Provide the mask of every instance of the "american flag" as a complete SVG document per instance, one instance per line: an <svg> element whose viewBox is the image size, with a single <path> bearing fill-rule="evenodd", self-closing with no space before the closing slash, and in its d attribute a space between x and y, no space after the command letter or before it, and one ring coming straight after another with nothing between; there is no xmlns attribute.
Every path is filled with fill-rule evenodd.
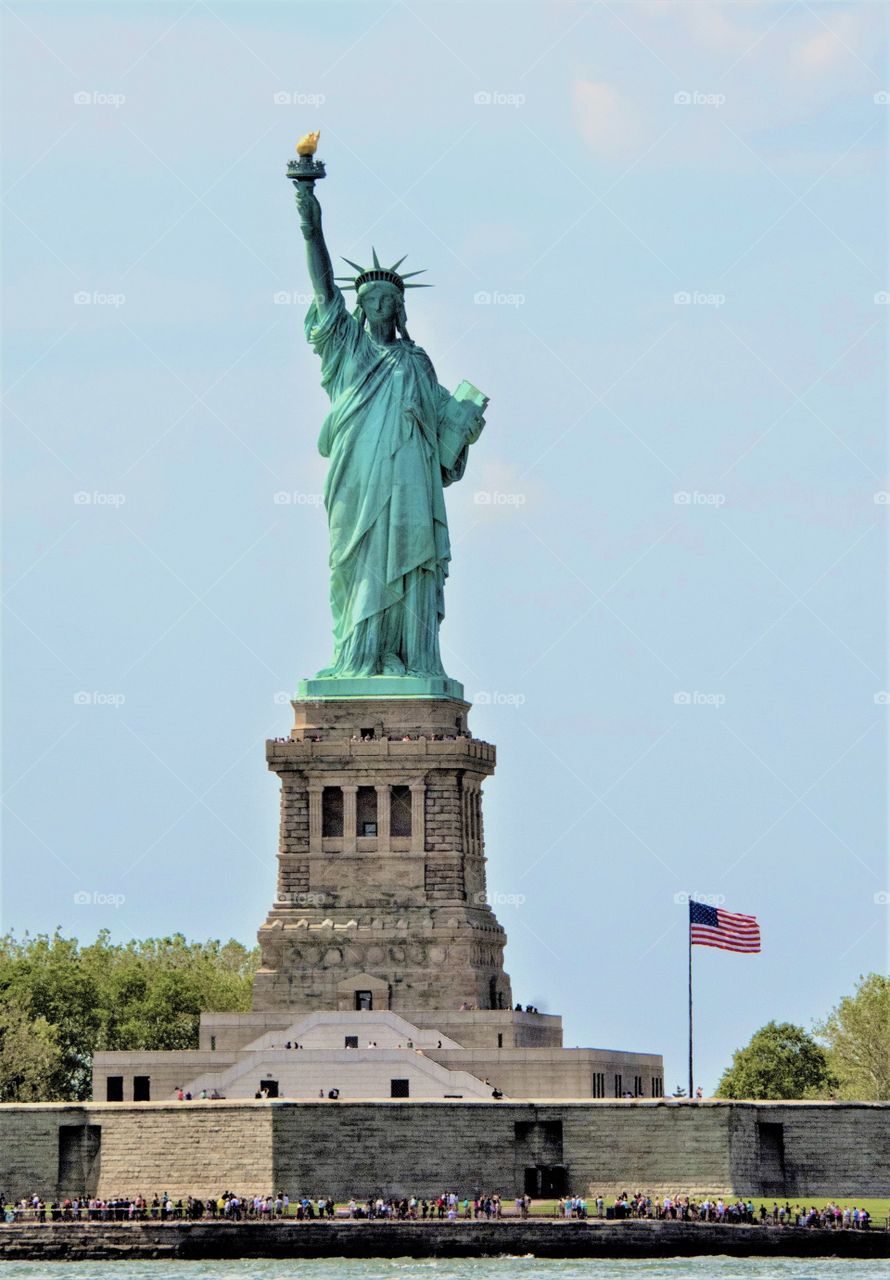
<svg viewBox="0 0 890 1280"><path fill-rule="evenodd" d="M689 910L690 944L709 946L736 952L759 953L761 949L759 925L756 917L730 912L690 899Z"/></svg>

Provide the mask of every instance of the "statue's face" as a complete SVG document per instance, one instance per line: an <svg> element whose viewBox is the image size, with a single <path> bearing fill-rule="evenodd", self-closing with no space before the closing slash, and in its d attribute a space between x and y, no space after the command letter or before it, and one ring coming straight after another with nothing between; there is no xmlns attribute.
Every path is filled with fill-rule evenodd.
<svg viewBox="0 0 890 1280"><path fill-rule="evenodd" d="M359 290L358 301L369 321L382 322L394 319L398 313L400 301L400 293L395 286L384 281L373 281L365 285Z"/></svg>

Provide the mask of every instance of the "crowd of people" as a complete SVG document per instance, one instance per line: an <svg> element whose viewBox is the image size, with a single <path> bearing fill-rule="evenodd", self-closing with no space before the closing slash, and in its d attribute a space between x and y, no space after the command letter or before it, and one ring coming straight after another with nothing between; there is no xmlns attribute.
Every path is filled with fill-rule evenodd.
<svg viewBox="0 0 890 1280"><path fill-rule="evenodd" d="M611 1216L617 1218L642 1218L742 1225L796 1226L829 1229L869 1229L872 1217L864 1207L838 1205L832 1201L821 1207L786 1203L781 1205L775 1200L771 1208L762 1201L757 1208L752 1198L734 1200L707 1196L700 1200L681 1196L652 1197L639 1192L631 1196L625 1192L614 1200L610 1215L603 1196L597 1195L595 1202L598 1217Z"/></svg>
<svg viewBox="0 0 890 1280"><path fill-rule="evenodd" d="M349 740L353 742L386 741L394 742L423 741L467 741L472 740L470 733L458 732L453 734L436 733L426 734L420 733L396 735L376 735L372 733L353 734ZM284 744L292 742L292 737L279 736L270 740L275 743ZM321 735L309 735L302 740L312 742L323 742Z"/></svg>
<svg viewBox="0 0 890 1280"><path fill-rule="evenodd" d="M529 1195L517 1195L506 1211L500 1193L466 1195L451 1191L428 1197L409 1196L353 1198L338 1207L330 1196L289 1198L286 1193L247 1196L226 1191L219 1195L174 1198L166 1193L156 1193L150 1200L143 1196L57 1198L48 1202L36 1194L11 1204L0 1194L1 1213L6 1222L96 1222L208 1220L235 1222L245 1221L316 1220L339 1218L394 1221L454 1221L460 1219L500 1219L505 1216L527 1219L534 1211ZM553 1216L569 1219L651 1219L734 1225L815 1228L829 1230L869 1230L873 1223L867 1208L830 1202L820 1207L774 1201L771 1208L766 1203L720 1197L658 1196L624 1193L608 1200L600 1193L590 1200L575 1194L559 1198L549 1215L539 1207L534 1216Z"/></svg>

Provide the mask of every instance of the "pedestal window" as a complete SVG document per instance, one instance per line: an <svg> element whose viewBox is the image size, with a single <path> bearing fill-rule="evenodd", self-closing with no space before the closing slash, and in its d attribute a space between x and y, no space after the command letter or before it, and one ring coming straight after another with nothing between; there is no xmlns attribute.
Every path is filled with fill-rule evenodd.
<svg viewBox="0 0 890 1280"><path fill-rule="evenodd" d="M412 805L411 790L409 786L401 785L391 787L390 804L390 834L394 837L412 837Z"/></svg>
<svg viewBox="0 0 890 1280"><path fill-rule="evenodd" d="M356 801L356 822L355 835L362 837L376 837L378 833L378 800L376 788L371 786L361 786L357 788Z"/></svg>
<svg viewBox="0 0 890 1280"><path fill-rule="evenodd" d="M322 797L322 837L342 837L344 830L343 822L344 818L343 794L340 787L328 786L323 788Z"/></svg>

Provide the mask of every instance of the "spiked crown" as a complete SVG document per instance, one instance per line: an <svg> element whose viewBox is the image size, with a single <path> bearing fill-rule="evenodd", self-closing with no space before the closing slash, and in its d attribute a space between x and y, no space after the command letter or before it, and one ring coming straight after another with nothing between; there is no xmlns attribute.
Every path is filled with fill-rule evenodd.
<svg viewBox="0 0 890 1280"><path fill-rule="evenodd" d="M338 283L343 283L345 288L357 291L365 284L376 281L380 281L392 284L402 293L408 288L433 287L422 283L406 283L411 277L424 273L425 269L404 273L397 270L405 260L406 255L399 259L393 266L386 268L381 265L376 250L372 248L373 266L364 267L344 257L343 259L358 273L355 277L350 276L336 277Z"/></svg>

